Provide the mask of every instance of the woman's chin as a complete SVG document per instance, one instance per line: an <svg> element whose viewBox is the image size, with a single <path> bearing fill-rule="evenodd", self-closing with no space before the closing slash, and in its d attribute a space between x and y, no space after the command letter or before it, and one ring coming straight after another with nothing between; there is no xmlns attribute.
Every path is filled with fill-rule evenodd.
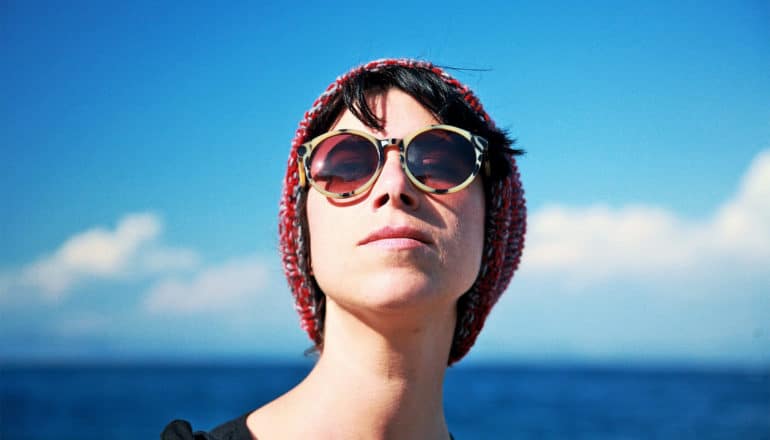
<svg viewBox="0 0 770 440"><path fill-rule="evenodd" d="M391 268L369 275L361 281L355 294L359 300L376 310L386 311L390 310L402 312L412 309L418 310L428 307L432 307L453 303L459 295L455 295L441 280L427 273L413 269L401 268Z"/></svg>

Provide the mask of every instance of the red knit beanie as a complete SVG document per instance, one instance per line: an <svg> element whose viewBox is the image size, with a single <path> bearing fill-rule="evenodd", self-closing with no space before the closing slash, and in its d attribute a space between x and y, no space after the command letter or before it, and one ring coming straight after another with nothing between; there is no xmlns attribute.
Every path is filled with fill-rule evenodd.
<svg viewBox="0 0 770 440"><path fill-rule="evenodd" d="M430 71L459 93L473 112L491 128L494 124L472 91L438 67L428 62L409 59L384 59L370 62L352 69L335 80L316 100L299 125L292 143L279 211L280 250L285 274L293 294L302 327L317 346L323 344L323 295L310 273L309 256L309 242L305 226L305 190L299 184L297 148L308 140L308 128L324 107L339 94L345 83L363 72L374 72L392 66ZM450 365L463 357L474 343L490 310L508 285L519 263L523 248L526 225L526 206L519 174L513 154L504 154L499 160L508 161L508 171L501 179L484 179L486 201L485 234L481 266L476 280L470 289L457 302L457 320L453 342L448 361Z"/></svg>

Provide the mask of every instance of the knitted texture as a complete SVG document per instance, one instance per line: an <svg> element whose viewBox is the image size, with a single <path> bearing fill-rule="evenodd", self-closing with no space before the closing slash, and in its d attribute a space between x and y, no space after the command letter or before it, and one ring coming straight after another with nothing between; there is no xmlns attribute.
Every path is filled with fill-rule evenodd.
<svg viewBox="0 0 770 440"><path fill-rule="evenodd" d="M285 274L294 297L301 325L316 345L323 343L323 315L322 304L318 300L322 295L315 281L310 274L309 253L309 242L303 225L305 208L306 192L299 185L297 150L300 145L308 141L307 132L309 126L319 113L340 91L346 82L362 72L373 72L393 65L431 71L456 90L480 119L490 127L494 127L494 123L471 90L438 67L428 62L408 59L382 59L359 66L340 76L317 98L300 123L292 142L279 211L280 250ZM502 154L503 159L508 161L510 171L501 179L484 180L486 204L484 248L479 273L472 287L459 299L457 307L457 320L453 343L448 361L450 365L463 357L471 348L483 326L484 322L492 307L506 288L519 264L523 248L526 228L526 206L517 166L513 154Z"/></svg>

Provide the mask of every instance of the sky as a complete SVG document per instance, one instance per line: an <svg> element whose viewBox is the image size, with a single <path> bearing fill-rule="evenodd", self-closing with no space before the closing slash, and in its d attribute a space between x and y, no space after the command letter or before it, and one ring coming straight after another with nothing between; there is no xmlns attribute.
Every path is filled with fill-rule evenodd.
<svg viewBox="0 0 770 440"><path fill-rule="evenodd" d="M442 66L473 89L497 124L508 129L527 154L518 160L528 204L528 232L521 266L464 362L569 362L760 367L770 366L770 9L766 1L541 2L354 2L322 3L234 2L225 7L203 2L3 2L0 10L0 362L259 359L301 360L310 342L300 328L279 262L277 231L278 200L290 142L304 111L335 77L356 65L381 57L420 57Z"/></svg>

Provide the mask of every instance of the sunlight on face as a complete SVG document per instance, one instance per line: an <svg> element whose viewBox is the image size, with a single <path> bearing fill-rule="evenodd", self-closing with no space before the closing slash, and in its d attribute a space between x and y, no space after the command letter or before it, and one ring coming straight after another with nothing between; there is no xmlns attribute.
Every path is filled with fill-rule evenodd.
<svg viewBox="0 0 770 440"><path fill-rule="evenodd" d="M314 190L309 191L307 207L312 267L317 282L329 299L347 307L385 311L453 304L475 281L480 266L484 229L484 196L481 180L477 179L468 188L453 194L433 195L422 192L410 182L400 166L398 148L391 147L386 150L386 159L381 175L369 191L352 199L330 200ZM401 138L425 126L438 123L434 116L409 95L397 89L393 89L373 100L373 108L385 123L382 131L371 130L346 110L332 129L354 129L368 132L379 138Z"/></svg>

